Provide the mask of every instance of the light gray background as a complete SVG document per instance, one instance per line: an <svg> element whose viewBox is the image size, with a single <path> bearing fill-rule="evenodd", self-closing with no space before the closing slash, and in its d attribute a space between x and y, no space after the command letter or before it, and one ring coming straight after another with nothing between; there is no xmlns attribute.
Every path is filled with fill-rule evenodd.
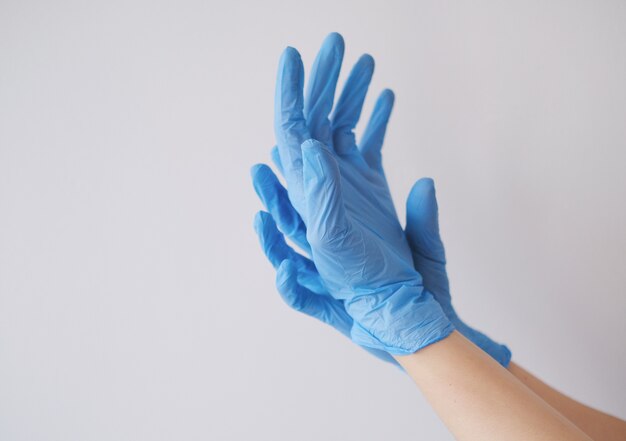
<svg viewBox="0 0 626 441"><path fill-rule="evenodd" d="M249 166L267 159L273 142L272 115L275 68L281 51L288 43L300 49L308 69L325 34L336 29L345 35L347 68L366 50L378 60L366 116L381 88L392 87L398 98L383 154L399 215L404 219L404 200L414 180L428 174L436 179L455 304L464 318L512 348L515 360L551 384L598 408L626 417L626 299L625 164L626 115L626 5L623 1L417 2L239 2L179 1L35 2L3 0L0 4L0 439L5 440L301 440L452 439L406 376L368 355L328 327L286 308L274 289L274 271L264 259L252 229L253 214L261 207L250 186Z"/></svg>

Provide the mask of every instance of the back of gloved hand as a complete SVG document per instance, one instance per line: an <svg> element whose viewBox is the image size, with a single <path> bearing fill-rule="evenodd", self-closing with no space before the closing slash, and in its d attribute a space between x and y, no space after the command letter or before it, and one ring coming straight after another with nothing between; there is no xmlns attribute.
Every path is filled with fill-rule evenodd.
<svg viewBox="0 0 626 441"><path fill-rule="evenodd" d="M312 261L301 255L287 245L279 228L295 243L305 250L310 250L306 237L306 229L300 217L290 204L286 191L268 165L258 165L253 168L252 177L255 190L269 213L260 213L254 221L265 254L277 270L277 285L280 293L289 305L334 327L348 337L352 322L346 312L334 313L335 310L344 308L342 303L335 303L326 290ZM506 368L510 362L511 354L506 346L495 342L480 332L468 326L460 319L452 306L446 269L445 251L439 232L437 203L433 181L427 177L415 183L407 200L407 217L406 234L411 249L416 270L422 275L424 286L433 295L457 330ZM280 263L287 260L297 263L290 266L293 272L290 279L293 283L285 284L284 268L279 268ZM378 353L373 354L386 361L395 361L384 352L385 357ZM330 310L324 304L332 302L336 308ZM279 158L275 157L278 168L282 169Z"/></svg>
<svg viewBox="0 0 626 441"><path fill-rule="evenodd" d="M256 217L255 223L264 251L277 270L277 286L285 301L294 308L328 323L347 336L353 323L342 304L331 298L320 280L316 269L312 262L289 247L278 229L282 230L293 242L310 254L304 223L287 198L287 193L268 166L255 166L253 170L253 180L256 191L271 215L263 213ZM495 343L483 334L467 326L458 318L451 304L445 265L445 255L439 233L437 217L437 204L431 179L422 179L415 184L407 202L407 234L416 268L423 276L425 286L442 306L447 316L457 329L505 367L510 359L510 353L506 346ZM393 94L387 90L379 98L360 145L359 152L371 168L378 171L384 180L380 154L388 120L393 103ZM357 63L350 75L340 99L356 115L348 125L349 129L338 137L355 139L350 129L356 124L367 88L371 79L373 64L369 56L364 56ZM276 146L271 154L279 170L284 174L284 168ZM386 361L395 362L385 351L369 349L371 353ZM342 126L336 123L337 118L333 118L332 125L335 129ZM277 228L271 216L279 223Z"/></svg>
<svg viewBox="0 0 626 441"><path fill-rule="evenodd" d="M386 191L376 192L382 188L370 184L371 192L363 188L362 179L349 164L343 164L342 159L318 141L310 140L302 145L304 207L308 241L311 246L313 259L325 285L334 298L343 300L347 312L355 320L350 334L354 341L364 346L385 350L392 354L410 354L449 335L454 329L439 305L423 287L421 277L405 254L409 247L403 242L404 235L397 221L393 223L382 198L389 195Z"/></svg>
<svg viewBox="0 0 626 441"><path fill-rule="evenodd" d="M410 249L396 215L380 163L380 154L357 149L352 130L358 120L367 85L357 88L353 96L341 97L334 111L332 125L328 117L333 106L335 87L343 55L343 42L339 34L331 34L325 42L314 64L306 101L302 94L303 82L302 63L295 49L288 48L281 59L277 85L275 126L278 148L291 202L304 221L314 263L326 287L334 299L342 300L348 313L354 320L351 331L352 340L363 346L384 350L392 354L410 354L449 335L454 328L430 293L423 288L421 275L414 268Z"/></svg>

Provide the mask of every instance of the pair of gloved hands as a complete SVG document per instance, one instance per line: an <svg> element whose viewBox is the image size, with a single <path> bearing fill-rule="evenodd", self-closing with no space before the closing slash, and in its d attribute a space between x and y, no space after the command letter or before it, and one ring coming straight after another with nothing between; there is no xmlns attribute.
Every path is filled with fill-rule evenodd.
<svg viewBox="0 0 626 441"><path fill-rule="evenodd" d="M304 78L302 61L296 49L287 48L280 59L275 102L275 127L277 145L272 152L273 161L287 182L286 190L268 165L255 165L252 170L254 187L268 212L259 212L255 219L255 227L266 255L277 271L277 287L285 301L293 308L327 323L379 358L395 363L390 354L401 355L409 354L444 338L456 329L506 368L510 360L510 351L462 322L452 307L443 245L439 234L437 205L433 181L427 178L417 181L408 197L406 231L401 227L390 195L381 160L381 149L394 98L392 91L385 90L378 100L369 123L358 148L353 130L358 121L374 69L374 61L370 55L362 56L352 70L330 119L344 48L343 38L335 32L326 38L312 68L305 100L303 93ZM298 253L286 243L285 236L307 253L313 260Z"/></svg>

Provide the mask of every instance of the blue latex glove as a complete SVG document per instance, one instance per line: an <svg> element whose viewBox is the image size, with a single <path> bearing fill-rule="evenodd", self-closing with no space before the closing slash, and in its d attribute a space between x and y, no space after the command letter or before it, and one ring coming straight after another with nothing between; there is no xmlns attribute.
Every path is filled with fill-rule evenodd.
<svg viewBox="0 0 626 441"><path fill-rule="evenodd" d="M276 270L276 286L284 301L294 309L317 319L335 328L346 337L350 338L350 331L353 325L353 320L346 311L342 301L332 298L325 288L317 271L312 261L296 252L286 243L283 235L278 229L271 215L265 212L260 212L256 215L254 225L266 255ZM383 350L364 347L365 350L382 360L396 365L400 367L393 357ZM261 169L253 172L257 183L264 172ZM304 228L298 231L304 232Z"/></svg>
<svg viewBox="0 0 626 441"><path fill-rule="evenodd" d="M333 106L335 87L343 56L343 39L337 34L331 34L325 41L313 67L306 100L303 99L303 69L299 54L292 48L286 48L280 61L276 98L275 128L279 153L288 187L289 199L306 224L306 235L316 267L332 297L343 301L345 309L352 318L351 338L362 346L386 351L392 354L410 354L449 335L455 329L430 293L423 288L421 275L414 269L412 254L397 218L380 163L380 154L372 155L357 148L352 130L358 120L367 85L353 88L353 96L341 97L334 111L332 124L328 117Z"/></svg>
<svg viewBox="0 0 626 441"><path fill-rule="evenodd" d="M254 188L269 213L261 212L255 220L255 226L264 252L276 269L284 259L299 262L294 269L298 276L293 276L293 283L287 285L281 282L285 277L278 272L277 283L280 292L289 305L300 311L317 318L334 327L349 337L345 330L350 328L351 319L342 320L347 314L329 314L320 305L324 301L308 302L303 294L312 291L325 298L329 296L312 261L299 254L285 243L282 231L286 232L287 237L304 250L310 249L306 239L306 228L300 217L290 203L285 189L270 168L265 165L258 165L252 168L252 177ZM406 234L412 251L415 268L422 275L425 288L431 292L457 330L506 368L509 364L511 356L509 349L504 345L495 342L480 332L473 329L462 322L452 307L447 274L444 246L439 234L438 209L433 180L424 177L415 183L407 200L407 219ZM277 167L281 169L280 159L273 154ZM342 303L335 303L336 308L343 308ZM307 302L307 308L296 307Z"/></svg>
<svg viewBox="0 0 626 441"><path fill-rule="evenodd" d="M423 178L415 183L407 200L407 214L406 233L413 255L415 267L423 277L424 286L431 292L457 330L506 368L510 362L511 352L506 346L495 342L482 333L466 325L458 316L452 305L446 266L445 250L440 235L438 217L438 207L433 180L429 178Z"/></svg>
<svg viewBox="0 0 626 441"><path fill-rule="evenodd" d="M326 289L312 261L293 250L285 241L284 234L310 257L311 251L306 236L306 226L289 201L287 191L280 183L276 176L267 165L255 165L251 171L254 187L265 207L272 213L258 212L254 224L264 252L277 271L276 284L279 292L284 300L290 307L315 318L333 327L349 339L353 321L346 311L342 301L334 300ZM362 151L372 164L378 163L385 132L394 101L394 94L389 90L384 90L378 99L360 145ZM342 93L343 102L352 101L349 105L356 110L362 107L364 98L373 73L373 61L370 56L364 54L355 65ZM386 351L363 347L367 351L382 360L401 367ZM277 146L270 153L277 168L284 174Z"/></svg>

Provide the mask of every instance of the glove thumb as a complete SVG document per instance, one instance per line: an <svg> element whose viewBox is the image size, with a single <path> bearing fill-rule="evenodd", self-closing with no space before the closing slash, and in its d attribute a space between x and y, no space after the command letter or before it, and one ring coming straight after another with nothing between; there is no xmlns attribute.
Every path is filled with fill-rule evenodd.
<svg viewBox="0 0 626 441"><path fill-rule="evenodd" d="M303 173L303 180L305 196L305 204L307 235L307 239L313 247L317 246L323 248L333 248L333 244L340 245L342 240L335 240L345 237L349 229L350 224L346 214L342 192L340 171L332 152L320 142L311 139L302 143Z"/></svg>
<svg viewBox="0 0 626 441"><path fill-rule="evenodd" d="M415 253L430 260L445 264L445 250L440 236L438 218L438 205L437 203L434 182L431 178L421 178L413 186L407 200L406 212L407 214L406 233L408 241L413 253Z"/></svg>

